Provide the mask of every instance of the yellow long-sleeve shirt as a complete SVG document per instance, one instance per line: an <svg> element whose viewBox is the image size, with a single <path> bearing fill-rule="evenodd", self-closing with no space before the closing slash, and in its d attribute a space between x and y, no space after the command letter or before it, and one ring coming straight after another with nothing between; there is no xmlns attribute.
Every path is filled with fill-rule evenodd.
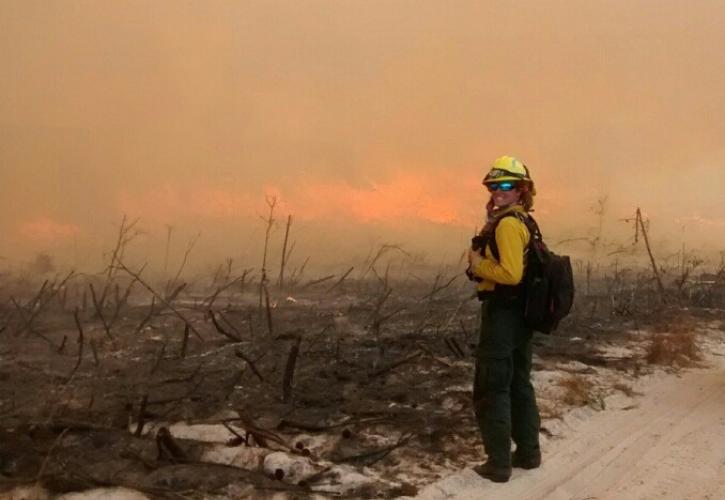
<svg viewBox="0 0 725 500"><path fill-rule="evenodd" d="M525 252L531 236L525 224L516 217L504 216L514 211L525 213L524 207L515 205L501 212L497 217L503 217L498 224L495 231L495 237L499 252L499 260L495 260L489 244L485 249L482 260L472 271L474 275L484 280L477 284L477 291L485 292L495 290L496 284L507 285L516 285L520 283L523 277L525 265Z"/></svg>

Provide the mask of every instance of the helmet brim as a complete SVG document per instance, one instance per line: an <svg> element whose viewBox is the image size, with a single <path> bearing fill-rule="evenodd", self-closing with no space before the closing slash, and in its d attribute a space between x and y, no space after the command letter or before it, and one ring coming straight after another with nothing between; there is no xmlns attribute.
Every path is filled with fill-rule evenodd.
<svg viewBox="0 0 725 500"><path fill-rule="evenodd" d="M526 182L526 180L519 177L509 176L502 176L494 178L486 178L482 181L484 185L492 183L507 182L507 181L514 182Z"/></svg>

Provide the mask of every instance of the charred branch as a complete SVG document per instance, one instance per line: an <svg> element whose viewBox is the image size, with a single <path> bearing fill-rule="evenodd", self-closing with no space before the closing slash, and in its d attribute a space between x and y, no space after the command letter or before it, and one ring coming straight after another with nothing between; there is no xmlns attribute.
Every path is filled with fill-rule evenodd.
<svg viewBox="0 0 725 500"><path fill-rule="evenodd" d="M658 287L661 297L661 301L666 302L666 296L664 286L655 261L649 241L648 233L643 220L640 208L638 206L636 213L636 217L642 232L642 234L650 260L652 268Z"/></svg>
<svg viewBox="0 0 725 500"><path fill-rule="evenodd" d="M37 336L52 345L54 344L50 339L41 333L36 331L33 327L31 323L31 319L26 317L25 312L21 305L17 302L15 298L11 296L10 299L17 311L20 318L23 323L23 327L18 331L17 335L19 335L26 331L27 331Z"/></svg>
<svg viewBox="0 0 725 500"><path fill-rule="evenodd" d="M309 282L302 286L302 289L304 289L333 279L335 276L334 274L332 275L328 275L318 279L313 280Z"/></svg>
<svg viewBox="0 0 725 500"><path fill-rule="evenodd" d="M235 351L235 355L244 361L245 361L252 371L258 378L261 382L265 382L264 378L257 368L255 362L246 355L241 349L241 347L237 347Z"/></svg>
<svg viewBox="0 0 725 500"><path fill-rule="evenodd" d="M155 361L151 368L150 373L150 375L152 375L156 372L160 365L164 357L167 345L165 342L160 348L158 353L155 359Z"/></svg>
<svg viewBox="0 0 725 500"><path fill-rule="evenodd" d="M100 319L105 331L106 335L111 339L113 338L111 334L109 325L105 318L102 308L103 307L96 295L95 290L92 283L89 283L89 288L91 292L92 301L96 312L97 317Z"/></svg>
<svg viewBox="0 0 725 500"><path fill-rule="evenodd" d="M157 460L165 459L175 463L179 463L188 462L188 457L175 440L167 427L161 427L158 431L156 435L157 452L158 452Z"/></svg>
<svg viewBox="0 0 725 500"><path fill-rule="evenodd" d="M188 342L190 330L188 323L185 323L180 354L180 356L183 360L186 357Z"/></svg>
<svg viewBox="0 0 725 500"><path fill-rule="evenodd" d="M214 293L203 300L202 303L205 307L207 309L211 308L219 295L223 292L232 287L237 283L241 283L243 287L243 285L247 274L252 270L248 269L243 272L242 275L229 282L222 285L218 286Z"/></svg>
<svg viewBox="0 0 725 500"><path fill-rule="evenodd" d="M242 342L241 338L225 330L217 320L215 314L213 310L209 309L208 314L216 330L222 335L233 342L236 343Z"/></svg>
<svg viewBox="0 0 725 500"><path fill-rule="evenodd" d="M187 263L189 257L192 251L201 235L201 233L197 233L195 236L190 239L179 267L173 279L168 282L167 285L166 295L171 296L170 287L176 285ZM118 263L121 264L120 260Z"/></svg>
<svg viewBox="0 0 725 500"><path fill-rule="evenodd" d="M292 386L296 364L299 353L301 341L301 337L298 337L290 349L287 359L283 380L282 393L282 398L284 403L289 403L292 396Z"/></svg>
<svg viewBox="0 0 725 500"><path fill-rule="evenodd" d="M84 334L77 308L73 312L74 319L78 332L77 345L78 343L77 359L76 363L73 368L67 379L67 383L71 381L76 373L82 362L84 347Z"/></svg>
<svg viewBox="0 0 725 500"><path fill-rule="evenodd" d="M139 407L139 411L137 417L137 425L134 434L137 437L141 436L146 420L146 413L148 398L148 394L144 394L141 400Z"/></svg>
<svg viewBox="0 0 725 500"><path fill-rule="evenodd" d="M155 302L156 299L154 295L150 304L149 310L147 314L144 318L139 324L134 332L137 334L144 328L154 315L155 311L154 312Z"/></svg>
<svg viewBox="0 0 725 500"><path fill-rule="evenodd" d="M369 377L372 378L378 377L384 375L393 370L405 364L415 360L422 356L423 352L419 350L418 351L387 366L380 369L369 374Z"/></svg>
<svg viewBox="0 0 725 500"><path fill-rule="evenodd" d="M261 217L265 224L265 238L261 271L262 275L260 280L259 291L259 310L261 311L262 308L264 287L268 281L267 270L267 263L269 239L275 221L274 216L274 210L277 203L277 198L274 196L267 196L266 200L269 210L269 214L267 218Z"/></svg>
<svg viewBox="0 0 725 500"><path fill-rule="evenodd" d="M288 241L290 229L292 222L292 215L289 213L287 221L283 243L281 258L279 278L278 279L278 285L280 288L284 288L284 272L288 257L287 250Z"/></svg>
<svg viewBox="0 0 725 500"><path fill-rule="evenodd" d="M331 292L341 285L342 285L345 280L354 269L354 266L351 266L337 281L333 286L328 289L328 293Z"/></svg>
<svg viewBox="0 0 725 500"><path fill-rule="evenodd" d="M200 333L196 329L188 319L163 297L159 294L138 275L125 266L120 260L118 266L133 277L166 307L168 308L185 323L188 324L191 330L200 340L204 340Z"/></svg>
<svg viewBox="0 0 725 500"><path fill-rule="evenodd" d="M453 282L457 280L459 276L455 275L449 280L443 284L439 284L440 279L440 275L437 275L433 286L431 291L427 294L419 299L420 302L427 300L431 300L435 295L449 287Z"/></svg>
<svg viewBox="0 0 725 500"><path fill-rule="evenodd" d="M264 283L263 287L265 299L265 303L266 317L268 329L268 333L271 338L273 334L273 327L272 314L268 287Z"/></svg>

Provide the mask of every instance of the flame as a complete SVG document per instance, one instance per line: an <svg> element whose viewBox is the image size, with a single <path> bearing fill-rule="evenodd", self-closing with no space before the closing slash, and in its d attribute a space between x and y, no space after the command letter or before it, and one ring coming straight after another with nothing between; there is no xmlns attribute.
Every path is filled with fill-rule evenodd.
<svg viewBox="0 0 725 500"><path fill-rule="evenodd" d="M342 220L360 223L384 223L397 225L408 222L419 221L441 224L468 225L477 217L481 203L480 185L462 182L459 177L445 172L433 175L423 175L407 172L397 172L384 181L373 182L363 187L357 187L343 182L307 181L284 185L269 184L263 190L267 197L275 197L279 210L294 214L296 218L304 220ZM119 207L123 212L162 222L182 217L217 218L230 218L255 215L265 210L265 204L259 192L253 193L241 188L217 187L174 187L167 184L155 190L134 194L126 192L120 194Z"/></svg>
<svg viewBox="0 0 725 500"><path fill-rule="evenodd" d="M80 233L80 228L74 224L67 224L59 223L47 217L41 217L35 220L20 224L18 228L18 232L22 238L36 241L53 242L65 239Z"/></svg>
<svg viewBox="0 0 725 500"><path fill-rule="evenodd" d="M231 183L224 186L174 186L167 184L157 189L139 193L121 193L119 207L122 212L156 222L165 223L187 217L201 219L233 219L266 214L267 209L264 197L276 199L276 214L291 213L299 220L341 221L346 223L377 224L400 227L413 223L426 223L469 227L479 224L488 195L477 178L465 178L449 170L414 169L396 170L383 179L371 181L359 187L344 182L315 179L288 181L284 184L269 184L258 190L252 190L246 185ZM562 209L562 192L548 192L537 197L537 213L544 215Z"/></svg>
<svg viewBox="0 0 725 500"><path fill-rule="evenodd" d="M343 218L362 223L382 222L396 224L414 221L421 221L445 224L464 224L469 211L468 196L464 196L465 186L460 186L456 191L456 185L448 177L445 181L430 176L426 177L405 172L397 174L385 182L372 183L369 188L359 188L341 183L317 183L305 185L297 196L293 198L290 202L300 217L312 219L319 218Z"/></svg>

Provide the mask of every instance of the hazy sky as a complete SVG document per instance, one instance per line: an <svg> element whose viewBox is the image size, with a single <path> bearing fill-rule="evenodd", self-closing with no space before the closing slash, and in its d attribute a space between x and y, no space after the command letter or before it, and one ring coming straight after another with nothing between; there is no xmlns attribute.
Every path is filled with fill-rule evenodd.
<svg viewBox="0 0 725 500"><path fill-rule="evenodd" d="M538 185L537 209L543 226L558 237L580 236L597 223L589 207L608 194L611 231L639 204L648 213L658 238L679 243L684 231L694 242L725 246L725 5L720 1L350 1L62 1L0 0L0 204L1 256L16 260L39 250L95 256L108 245L122 213L138 216L148 233L143 247L156 256L168 223L177 228L179 241L201 230L198 251L211 257L247 254L260 246L264 193L278 195L280 217L295 213L300 251L347 251L358 242L398 238L434 253L460 247L479 222L485 198L479 183L490 161L502 154L517 155L529 165Z"/></svg>

